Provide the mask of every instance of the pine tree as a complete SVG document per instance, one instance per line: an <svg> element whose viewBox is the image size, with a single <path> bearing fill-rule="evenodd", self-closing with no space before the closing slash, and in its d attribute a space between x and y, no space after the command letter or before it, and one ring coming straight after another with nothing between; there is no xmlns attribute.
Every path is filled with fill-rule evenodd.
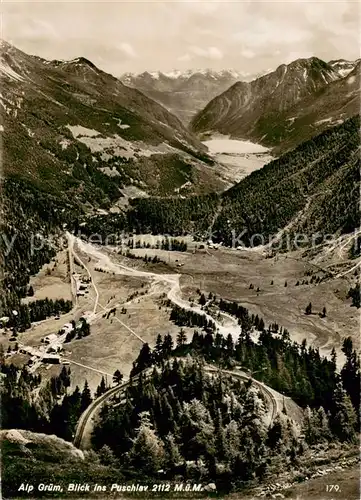
<svg viewBox="0 0 361 500"><path fill-rule="evenodd" d="M168 357L171 353L174 347L173 339L171 335L170 334L166 334L168 335L165 335L163 343L163 352L166 357Z"/></svg>
<svg viewBox="0 0 361 500"><path fill-rule="evenodd" d="M199 304L202 306L204 306L206 303L207 302L206 299L205 295L202 293L199 300Z"/></svg>
<svg viewBox="0 0 361 500"><path fill-rule="evenodd" d="M91 393L89 387L87 380L86 380L84 384L84 387L81 396L81 410L82 412L89 406L92 401Z"/></svg>
<svg viewBox="0 0 361 500"><path fill-rule="evenodd" d="M104 377L102 375L101 381L99 385L96 390L95 395L97 397L101 396L106 390L106 385Z"/></svg>
<svg viewBox="0 0 361 500"><path fill-rule="evenodd" d="M180 465L183 460L182 456L180 452L174 436L171 432L165 437L164 441L165 461L166 467L172 471L176 466Z"/></svg>
<svg viewBox="0 0 361 500"><path fill-rule="evenodd" d="M226 427L225 426L224 435L225 457L228 462L231 462L236 459L236 458L239 453L240 443L240 435L237 423L232 419Z"/></svg>
<svg viewBox="0 0 361 500"><path fill-rule="evenodd" d="M342 441L354 441L356 434L356 427L357 417L350 398L342 387L341 383L338 383L334 392L333 400L334 402L334 409L331 420L331 430L336 437Z"/></svg>
<svg viewBox="0 0 361 500"><path fill-rule="evenodd" d="M347 337L349 338L344 339L342 349L346 357L346 362L341 371L341 375L343 386L350 397L354 407L359 416L360 402L360 361L359 357L357 353L353 348L353 343L351 337Z"/></svg>
<svg viewBox="0 0 361 500"><path fill-rule="evenodd" d="M129 454L130 463L136 470L143 471L148 474L154 474L161 467L164 457L164 449L162 443L154 431L150 421L148 412L139 413L140 421L140 425L136 432L136 436Z"/></svg>
<svg viewBox="0 0 361 500"><path fill-rule="evenodd" d="M114 373L113 376L113 383L117 385L121 383L123 379L123 375L118 368Z"/></svg>
<svg viewBox="0 0 361 500"><path fill-rule="evenodd" d="M186 343L187 339L187 337L185 332L181 327L181 329L177 335L177 347L181 347Z"/></svg>
<svg viewBox="0 0 361 500"><path fill-rule="evenodd" d="M155 356L157 360L160 360L162 356L163 352L163 340L161 335L159 334L158 333L154 350Z"/></svg>
<svg viewBox="0 0 361 500"><path fill-rule="evenodd" d="M308 315L312 314L312 303L310 302L307 306L305 310L306 315Z"/></svg>

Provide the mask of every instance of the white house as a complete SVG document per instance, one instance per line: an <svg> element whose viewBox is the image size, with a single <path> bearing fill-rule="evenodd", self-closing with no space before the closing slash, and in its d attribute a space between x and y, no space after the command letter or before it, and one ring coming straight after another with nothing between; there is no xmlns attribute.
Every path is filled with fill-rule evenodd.
<svg viewBox="0 0 361 500"><path fill-rule="evenodd" d="M49 335L45 337L44 336L43 342L47 344L48 344L57 340L58 338L57 334L51 334Z"/></svg>
<svg viewBox="0 0 361 500"><path fill-rule="evenodd" d="M62 329L66 334L70 332L74 329L72 323L67 323L63 325Z"/></svg>

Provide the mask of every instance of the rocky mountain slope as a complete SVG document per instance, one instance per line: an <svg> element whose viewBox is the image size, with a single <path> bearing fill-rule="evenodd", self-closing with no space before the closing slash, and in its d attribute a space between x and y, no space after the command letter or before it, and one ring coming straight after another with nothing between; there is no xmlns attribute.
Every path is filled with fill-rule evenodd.
<svg viewBox="0 0 361 500"><path fill-rule="evenodd" d="M209 101L226 90L237 81L242 80L249 79L250 75L233 70L214 71L212 70L191 70L183 72L175 70L171 72L145 72L138 74L126 73L120 77L121 81L126 85L140 90L148 96L160 103L181 119L184 124L188 124L197 111L201 110Z"/></svg>
<svg viewBox="0 0 361 500"><path fill-rule="evenodd" d="M275 122L269 126L266 140L270 143L279 145L277 147L284 150L292 148L295 144L313 137L323 130L341 123L348 118L359 113L360 105L361 62L360 61L348 75L323 87L315 93L304 99L291 108L281 116L279 121Z"/></svg>
<svg viewBox="0 0 361 500"><path fill-rule="evenodd" d="M361 60L361 59L358 59L354 61L351 61L343 59L339 59L335 60L332 60L328 62L328 63L333 69L339 73L340 77L343 77L347 76L350 72L354 70L354 69Z"/></svg>
<svg viewBox="0 0 361 500"><path fill-rule="evenodd" d="M359 112L359 102L356 96L359 79L357 75L358 67L345 78L341 78L337 71L332 66L313 56L309 59L300 59L289 64L279 66L275 71L250 82L238 82L225 92L211 101L204 110L198 113L192 122L191 127L195 132L215 131L241 138L246 138L283 151L290 149L306 139L311 137L332 123L337 123ZM296 116L308 113L313 115L307 119L299 120L296 128Z"/></svg>
<svg viewBox="0 0 361 500"><path fill-rule="evenodd" d="M138 91L122 84L118 79L100 70L89 61L81 57L70 61L48 61L27 54L2 41L0 60L3 151L4 176L24 179L49 192L57 192L75 202L105 205L110 205L122 195L122 189L128 186L146 193L159 194L173 194L186 184L191 193L219 187L220 183L205 148L181 123L178 119L164 108Z"/></svg>

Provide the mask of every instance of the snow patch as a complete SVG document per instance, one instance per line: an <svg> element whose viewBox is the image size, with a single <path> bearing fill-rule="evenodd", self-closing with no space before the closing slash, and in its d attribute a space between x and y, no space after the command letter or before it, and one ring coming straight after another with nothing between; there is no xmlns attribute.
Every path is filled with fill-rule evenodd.
<svg viewBox="0 0 361 500"><path fill-rule="evenodd" d="M353 75L351 76L347 79L347 84L349 84L349 85L354 83L356 80L356 76Z"/></svg>
<svg viewBox="0 0 361 500"><path fill-rule="evenodd" d="M25 80L22 76L17 73L5 62L3 58L1 58L0 61L0 74L7 76L10 79L16 81L25 81Z"/></svg>
<svg viewBox="0 0 361 500"><path fill-rule="evenodd" d="M96 137L101 135L101 133L93 129L91 129L78 125L73 126L71 125L66 125L66 126L71 132L74 137L74 138L85 137Z"/></svg>
<svg viewBox="0 0 361 500"><path fill-rule="evenodd" d="M29 137L34 137L35 133L29 128L24 124L21 125L26 129L24 130L26 130Z"/></svg>
<svg viewBox="0 0 361 500"><path fill-rule="evenodd" d="M155 146L144 143L140 141L136 142L131 142L124 139L116 134L106 137L101 137L99 132L79 126L75 126L76 130L72 126L71 130L75 138L86 145L90 149L92 153L100 153L103 160L106 161L115 156L127 159L144 156L149 157L155 154L168 154L175 151L173 148L164 142Z"/></svg>
<svg viewBox="0 0 361 500"><path fill-rule="evenodd" d="M116 168L114 167L111 168L111 167L106 166L106 167L99 168L102 172L110 177L113 177L120 176L120 175Z"/></svg>

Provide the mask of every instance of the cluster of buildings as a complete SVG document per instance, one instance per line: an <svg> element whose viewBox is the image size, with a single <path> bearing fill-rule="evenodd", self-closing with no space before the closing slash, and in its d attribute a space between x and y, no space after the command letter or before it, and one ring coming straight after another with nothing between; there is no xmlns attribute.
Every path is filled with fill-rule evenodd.
<svg viewBox="0 0 361 500"><path fill-rule="evenodd" d="M88 293L89 293L89 284L91 280L91 278L87 276L83 276L79 274L75 273L74 272L73 277L75 281L76 288L76 292L77 296L83 296Z"/></svg>

